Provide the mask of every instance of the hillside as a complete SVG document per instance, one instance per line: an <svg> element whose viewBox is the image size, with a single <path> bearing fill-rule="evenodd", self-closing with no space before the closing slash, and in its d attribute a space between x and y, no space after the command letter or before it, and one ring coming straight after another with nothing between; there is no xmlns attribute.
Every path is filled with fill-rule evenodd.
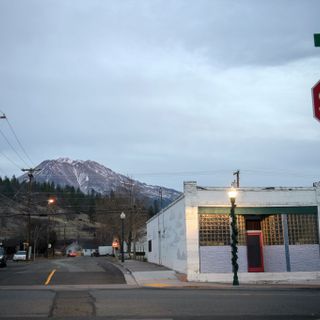
<svg viewBox="0 0 320 320"><path fill-rule="evenodd" d="M168 204L177 198L180 194L178 191L160 186L148 185L145 183L131 179L124 175L117 173L106 167L94 161L72 160L68 158L61 158L54 160L45 160L35 168L40 170L34 174L36 182L54 182L55 185L65 186L67 185L72 186L76 189L80 189L83 193L88 194L93 191L104 195L108 195L112 192L128 192L138 197L147 198L151 200L158 200L160 197L160 191L161 189L163 205ZM26 174L19 178L20 181L28 178Z"/></svg>

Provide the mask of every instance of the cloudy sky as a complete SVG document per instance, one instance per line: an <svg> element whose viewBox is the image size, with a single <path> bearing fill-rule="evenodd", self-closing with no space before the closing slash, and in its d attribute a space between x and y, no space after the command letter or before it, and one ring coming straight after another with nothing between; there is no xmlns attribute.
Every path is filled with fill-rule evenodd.
<svg viewBox="0 0 320 320"><path fill-rule="evenodd" d="M38 165L42 160L63 157L96 161L116 171L148 183L181 189L184 180L196 180L200 185L229 186L233 179L233 170L240 169L241 186L309 186L320 179L320 123L313 118L311 88L320 78L320 48L314 47L313 34L320 31L320 0L271 0L267 1L245 0L151 0L114 1L104 0L9 0L0 0L0 110L5 113L22 146L32 161L24 154L7 122L2 119L0 123L0 175L20 175L19 168Z"/></svg>

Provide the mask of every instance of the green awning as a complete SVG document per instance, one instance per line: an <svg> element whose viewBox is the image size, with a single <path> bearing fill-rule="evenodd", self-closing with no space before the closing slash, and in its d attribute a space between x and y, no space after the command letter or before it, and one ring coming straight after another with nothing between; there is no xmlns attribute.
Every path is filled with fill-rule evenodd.
<svg viewBox="0 0 320 320"><path fill-rule="evenodd" d="M299 207L296 206L292 207L235 207L235 213L241 215L264 215L285 214L310 214L317 215L317 206L301 206ZM199 207L197 211L201 214L230 214L230 207Z"/></svg>

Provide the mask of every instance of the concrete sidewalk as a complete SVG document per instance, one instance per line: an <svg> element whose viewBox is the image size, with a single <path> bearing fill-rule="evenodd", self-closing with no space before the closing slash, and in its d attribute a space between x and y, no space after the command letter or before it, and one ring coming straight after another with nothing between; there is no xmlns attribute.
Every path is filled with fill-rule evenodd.
<svg viewBox="0 0 320 320"><path fill-rule="evenodd" d="M141 287L178 287L182 286L187 283L180 280L178 273L163 266L158 265L151 263L135 260L127 260L123 263L117 259L113 259L111 262L118 266L124 274L126 280L128 285L133 285Z"/></svg>
<svg viewBox="0 0 320 320"><path fill-rule="evenodd" d="M175 271L162 266L151 263L135 260L125 260L124 263L114 258L111 262L118 266L124 274L128 285L134 286L163 288L167 287L204 288L255 288L259 287L264 288L270 287L271 288L315 288L320 289L320 279L309 281L304 280L304 281L297 280L297 281L270 282L256 283L254 284L250 283L240 283L240 287L234 287L231 283L205 282L188 282L186 279L186 275L175 272Z"/></svg>

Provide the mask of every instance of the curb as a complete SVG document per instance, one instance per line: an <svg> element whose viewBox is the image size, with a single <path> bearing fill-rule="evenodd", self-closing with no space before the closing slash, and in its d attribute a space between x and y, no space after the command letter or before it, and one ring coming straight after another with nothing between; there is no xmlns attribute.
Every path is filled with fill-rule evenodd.
<svg viewBox="0 0 320 320"><path fill-rule="evenodd" d="M108 261L120 270L124 275L126 281L128 285L134 285L141 288L155 287L161 289L209 289L232 290L258 290L256 289L271 290L275 289L286 290L294 289L303 290L320 290L320 284L304 283L274 283L270 282L256 283L243 283L238 286L234 286L230 283L221 282L192 282L187 280L187 275L175 272L177 279L181 284L174 283L170 284L170 281L162 281L162 279L154 279L154 281L157 286L149 286L139 282L135 279L134 274L131 270L124 266L120 261L116 262L112 261L108 259ZM152 283L151 278L148 282Z"/></svg>
<svg viewBox="0 0 320 320"><path fill-rule="evenodd" d="M138 283L130 270L122 265L120 262L115 262L108 259L109 264L110 263L117 268L122 272L125 278L127 285L140 287L139 283Z"/></svg>

